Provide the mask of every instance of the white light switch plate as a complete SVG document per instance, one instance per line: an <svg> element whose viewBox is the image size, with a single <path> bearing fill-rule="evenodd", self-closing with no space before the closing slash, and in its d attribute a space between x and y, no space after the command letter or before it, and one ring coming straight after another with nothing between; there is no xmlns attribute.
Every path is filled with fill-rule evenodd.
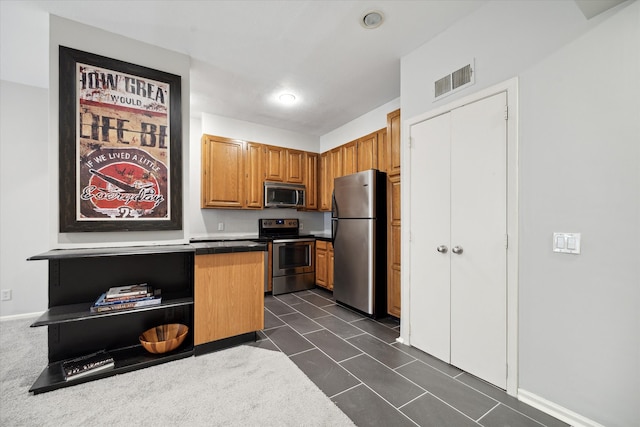
<svg viewBox="0 0 640 427"><path fill-rule="evenodd" d="M576 254L580 254L581 246L581 233L553 233L553 251L560 253Z"/></svg>

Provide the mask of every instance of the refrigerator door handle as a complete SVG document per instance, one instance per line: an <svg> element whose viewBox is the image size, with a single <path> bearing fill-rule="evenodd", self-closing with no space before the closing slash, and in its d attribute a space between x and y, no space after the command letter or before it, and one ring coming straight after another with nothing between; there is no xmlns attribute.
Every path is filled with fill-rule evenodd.
<svg viewBox="0 0 640 427"><path fill-rule="evenodd" d="M332 230L331 237L331 241L332 245L334 244L338 231L339 221L334 219L334 220L331 221L331 232Z"/></svg>
<svg viewBox="0 0 640 427"><path fill-rule="evenodd" d="M333 218L337 218L339 217L338 212L338 208L335 196L335 190L333 190L332 193L332 216Z"/></svg>

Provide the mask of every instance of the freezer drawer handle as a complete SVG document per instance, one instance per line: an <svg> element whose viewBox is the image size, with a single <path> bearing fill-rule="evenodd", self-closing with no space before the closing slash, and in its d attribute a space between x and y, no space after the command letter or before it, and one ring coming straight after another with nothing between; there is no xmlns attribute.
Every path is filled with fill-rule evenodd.
<svg viewBox="0 0 640 427"><path fill-rule="evenodd" d="M459 246L455 246L452 248L452 252L456 254L461 254L463 252L463 248Z"/></svg>
<svg viewBox="0 0 640 427"><path fill-rule="evenodd" d="M446 245L441 245L437 247L437 251L444 254L447 253L448 249Z"/></svg>

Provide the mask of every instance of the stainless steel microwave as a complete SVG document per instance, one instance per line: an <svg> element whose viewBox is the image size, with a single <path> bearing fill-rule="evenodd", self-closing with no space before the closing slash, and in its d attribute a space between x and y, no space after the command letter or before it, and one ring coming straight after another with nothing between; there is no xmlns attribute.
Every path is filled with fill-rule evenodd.
<svg viewBox="0 0 640 427"><path fill-rule="evenodd" d="M292 184L276 182L264 182L264 206L269 207L292 208L305 207L305 186L300 184Z"/></svg>

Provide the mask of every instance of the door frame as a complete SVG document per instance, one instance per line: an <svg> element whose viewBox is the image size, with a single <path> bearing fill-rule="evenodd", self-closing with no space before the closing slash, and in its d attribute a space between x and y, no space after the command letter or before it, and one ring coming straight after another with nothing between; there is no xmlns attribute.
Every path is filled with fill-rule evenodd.
<svg viewBox="0 0 640 427"><path fill-rule="evenodd" d="M512 396L517 396L518 384L518 258L519 248L518 223L518 77L508 80L413 117L403 120L401 136L401 221L402 225L401 244L402 255L401 270L401 298L402 302L400 342L410 345L410 316L411 280L410 273L411 207L410 192L411 188L410 137L411 126L460 107L503 92L507 94L508 117L507 126L507 231L508 237L507 262L507 393Z"/></svg>

